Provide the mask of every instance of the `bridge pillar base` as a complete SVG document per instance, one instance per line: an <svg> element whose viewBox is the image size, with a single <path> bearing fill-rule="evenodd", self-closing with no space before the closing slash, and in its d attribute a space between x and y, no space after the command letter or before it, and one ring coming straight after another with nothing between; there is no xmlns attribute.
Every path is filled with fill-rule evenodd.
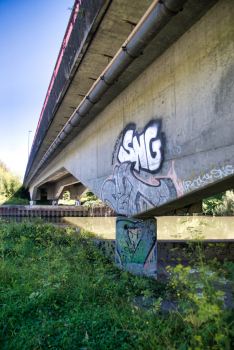
<svg viewBox="0 0 234 350"><path fill-rule="evenodd" d="M117 266L127 270L130 272L138 274L144 274L155 277L157 280L157 221L154 217L141 219L136 219L120 216L118 216L116 220L116 230L115 261Z"/></svg>

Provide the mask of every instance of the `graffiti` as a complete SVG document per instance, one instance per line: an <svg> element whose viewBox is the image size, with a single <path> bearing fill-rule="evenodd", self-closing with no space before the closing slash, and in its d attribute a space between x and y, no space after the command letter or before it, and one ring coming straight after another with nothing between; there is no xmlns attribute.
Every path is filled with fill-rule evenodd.
<svg viewBox="0 0 234 350"><path fill-rule="evenodd" d="M141 273L145 273L152 276L152 275L156 276L157 272L157 268L156 264L157 260L156 224L156 220L153 218L146 220L129 219L123 218L118 217L116 221L116 245L115 249L116 255L116 264L123 268L136 272Z"/></svg>
<svg viewBox="0 0 234 350"><path fill-rule="evenodd" d="M155 173L161 168L163 160L163 137L161 131L161 121L152 121L147 125L142 133L138 134L135 124L129 124L122 134L122 140L119 146L117 157L119 163L114 165L113 175L104 181L101 191L101 199L117 213L127 215L134 215L140 212L156 207L176 198L181 195L180 190L180 183L174 169L174 161L169 169L166 176L156 176Z"/></svg>
<svg viewBox="0 0 234 350"><path fill-rule="evenodd" d="M181 147L177 145L178 139L177 141L177 136L174 142L170 141L167 144L167 146L165 150L165 155L174 155L181 154Z"/></svg>
<svg viewBox="0 0 234 350"><path fill-rule="evenodd" d="M121 132L115 143L114 147L114 151L112 153L112 166L114 163L114 158L119 145L119 143L122 137L123 133L124 132Z"/></svg>
<svg viewBox="0 0 234 350"><path fill-rule="evenodd" d="M231 164L226 166L219 169L217 169L213 168L209 173L202 174L196 178L194 180L194 174L192 174L191 178L186 181L181 181L181 182L177 184L177 190L184 194L185 193L195 190L199 188L207 185L226 176L234 174L234 168Z"/></svg>
<svg viewBox="0 0 234 350"><path fill-rule="evenodd" d="M104 182L108 177L106 176L99 178L93 180L91 185L92 187L92 192L100 197L101 197L100 191L102 186ZM89 185L88 183L87 187Z"/></svg>
<svg viewBox="0 0 234 350"><path fill-rule="evenodd" d="M177 192L174 182L176 182L179 188L179 180L178 180L174 170L174 163L166 176L158 177L147 172L141 171L141 177L131 170L131 162L126 162L119 165L115 165L113 175L104 182L101 193L101 200L114 209L118 214L133 215L138 213L163 204L168 201L176 198L181 194Z"/></svg>
<svg viewBox="0 0 234 350"><path fill-rule="evenodd" d="M117 158L120 163L128 161L132 163L135 170L139 172L140 168L154 173L159 170L163 160L163 140L161 132L160 134L161 122L159 121L153 121L146 126L144 131L140 134L136 131L136 127L134 124L130 124L125 130L124 134L123 139L120 145Z"/></svg>
<svg viewBox="0 0 234 350"><path fill-rule="evenodd" d="M57 201L55 200L53 201L52 202L52 206L53 206L57 205Z"/></svg>

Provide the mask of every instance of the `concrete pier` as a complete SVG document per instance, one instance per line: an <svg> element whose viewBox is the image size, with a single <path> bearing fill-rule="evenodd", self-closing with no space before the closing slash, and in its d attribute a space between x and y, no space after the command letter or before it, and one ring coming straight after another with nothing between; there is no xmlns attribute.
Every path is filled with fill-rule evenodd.
<svg viewBox="0 0 234 350"><path fill-rule="evenodd" d="M154 217L145 219L136 219L119 216L116 220L116 240L115 253L116 265L129 271L139 274L145 274L148 276L153 276L157 279L157 231L156 220Z"/></svg>

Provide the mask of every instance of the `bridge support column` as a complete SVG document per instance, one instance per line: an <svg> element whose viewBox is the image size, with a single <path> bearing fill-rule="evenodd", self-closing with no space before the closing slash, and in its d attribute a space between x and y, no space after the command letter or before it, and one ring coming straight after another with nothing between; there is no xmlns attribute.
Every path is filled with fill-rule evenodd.
<svg viewBox="0 0 234 350"><path fill-rule="evenodd" d="M140 274L144 274L155 277L157 280L157 221L154 217L143 219L136 219L122 216L118 216L116 220L116 240L115 257L116 265L133 273Z"/></svg>

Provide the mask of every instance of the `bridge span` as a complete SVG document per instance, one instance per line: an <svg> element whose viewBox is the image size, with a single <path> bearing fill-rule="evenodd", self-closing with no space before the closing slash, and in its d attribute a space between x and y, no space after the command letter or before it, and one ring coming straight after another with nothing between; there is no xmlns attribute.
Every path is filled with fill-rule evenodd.
<svg viewBox="0 0 234 350"><path fill-rule="evenodd" d="M46 193L47 199L54 200L61 198L63 191L69 187L72 198L79 199L87 187L120 215L133 217L137 219L120 218L117 224L124 240L128 239L136 256L140 240L148 242L147 255L153 261L155 239L150 239L154 224L152 217L163 213L200 212L202 199L234 187L234 41L234 2L230 0L202 0L198 2L193 0L132 1L116 0L76 0L75 4L39 121L25 175L24 184L30 190L31 200L38 200ZM117 247L120 261L125 248ZM144 240L142 234L147 225L147 233Z"/></svg>

